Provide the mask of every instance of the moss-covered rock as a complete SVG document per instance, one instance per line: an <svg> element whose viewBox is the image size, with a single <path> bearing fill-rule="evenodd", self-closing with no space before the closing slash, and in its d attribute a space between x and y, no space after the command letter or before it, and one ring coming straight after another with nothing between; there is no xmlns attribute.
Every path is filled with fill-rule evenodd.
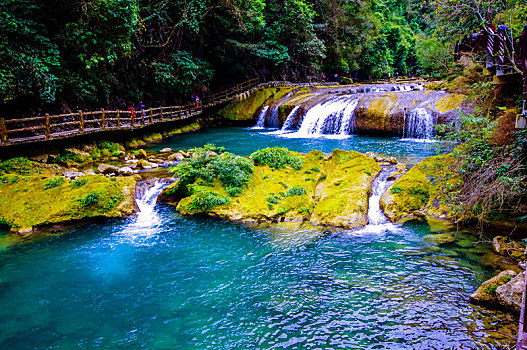
<svg viewBox="0 0 527 350"><path fill-rule="evenodd" d="M466 95L458 94L450 94L438 100L435 104L435 106L439 112L446 112L450 110L457 109L461 107L463 103L466 98Z"/></svg>
<svg viewBox="0 0 527 350"><path fill-rule="evenodd" d="M0 177L0 221L7 224L17 231L25 232L39 226L97 217L121 217L130 215L136 212L135 196L135 181L132 177L110 179L100 175L84 177L76 182L70 182L61 177L22 176L10 174Z"/></svg>
<svg viewBox="0 0 527 350"><path fill-rule="evenodd" d="M190 185L190 195L177 195L180 184L175 184L166 189L161 199L173 203L178 201L177 210L184 214L193 214L202 213L230 220L247 222L290 221L308 221L313 224L354 228L367 224L368 197L372 182L380 168L374 160L354 151L335 150L331 156L326 159L321 151L312 151L305 155L294 154L302 160L301 164L288 165L272 168L268 165L260 163L255 166L248 185L233 193L231 189L222 185L221 181L215 177L212 182L199 179Z"/></svg>
<svg viewBox="0 0 527 350"><path fill-rule="evenodd" d="M510 270L506 270L494 277L489 280L484 282L474 293L470 295L470 301L474 303L488 305L498 306L499 303L496 291L500 286L504 285L510 281L516 276L516 272Z"/></svg>
<svg viewBox="0 0 527 350"><path fill-rule="evenodd" d="M218 112L219 115L228 120L245 121L254 120L258 110L262 108L263 106L268 105L275 101L277 101L295 89L296 88L291 87L289 88L277 88L259 89L251 93L247 99L241 102L233 103L229 104Z"/></svg>
<svg viewBox="0 0 527 350"><path fill-rule="evenodd" d="M414 216L429 216L442 219L456 220L456 211L451 200L452 191L456 189L460 186L462 180L457 171L457 166L460 160L451 154L429 157L423 160L404 175L391 186L387 190L382 196L380 204L386 216L393 222L401 219Z"/></svg>

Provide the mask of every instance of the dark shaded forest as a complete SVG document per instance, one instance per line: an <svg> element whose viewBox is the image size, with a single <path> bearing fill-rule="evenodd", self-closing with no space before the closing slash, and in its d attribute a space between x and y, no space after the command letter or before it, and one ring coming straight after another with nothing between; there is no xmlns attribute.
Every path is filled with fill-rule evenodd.
<svg viewBox="0 0 527 350"><path fill-rule="evenodd" d="M357 0L173 0L106 0L88 1L66 0L0 0L0 104L5 117L37 114L43 111L62 112L80 109L91 110L104 107L125 107L143 100L147 106L188 102L192 95L221 90L233 84L256 77L262 80L316 81L335 80L335 74L342 83L394 76L422 75L443 76L448 74L452 60L452 47L458 39L478 28L481 19L477 10L466 6L479 1ZM513 11L515 20L525 14L525 7L516 0L502 2L485 12L492 16Z"/></svg>

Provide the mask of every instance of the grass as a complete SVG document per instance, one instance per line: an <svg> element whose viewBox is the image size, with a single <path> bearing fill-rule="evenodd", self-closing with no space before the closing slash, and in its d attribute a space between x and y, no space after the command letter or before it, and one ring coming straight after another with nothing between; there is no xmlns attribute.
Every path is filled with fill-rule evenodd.
<svg viewBox="0 0 527 350"><path fill-rule="evenodd" d="M63 177L55 177L50 179L45 183L44 188L44 190L46 190L57 187L61 186L65 181L65 178Z"/></svg>

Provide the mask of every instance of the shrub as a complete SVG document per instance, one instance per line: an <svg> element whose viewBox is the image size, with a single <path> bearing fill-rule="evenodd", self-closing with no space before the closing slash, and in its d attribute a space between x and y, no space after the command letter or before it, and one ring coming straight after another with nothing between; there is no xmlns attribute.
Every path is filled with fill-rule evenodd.
<svg viewBox="0 0 527 350"><path fill-rule="evenodd" d="M27 175L32 174L34 170L34 166L33 162L28 159L24 157L20 157L16 158L13 158L0 163L0 172L9 173L16 173L22 175Z"/></svg>
<svg viewBox="0 0 527 350"><path fill-rule="evenodd" d="M401 192L402 192L402 188L398 186L394 186L390 189L390 193L393 194L397 194Z"/></svg>
<svg viewBox="0 0 527 350"><path fill-rule="evenodd" d="M45 183L44 187L44 191L45 190L60 186L65 182L65 178L63 177L55 177L50 179Z"/></svg>
<svg viewBox="0 0 527 350"><path fill-rule="evenodd" d="M60 162L64 163L68 162L83 163L87 160L86 158L82 157L76 153L75 153L70 150L65 150L57 157L57 161Z"/></svg>
<svg viewBox="0 0 527 350"><path fill-rule="evenodd" d="M308 213L308 214L310 213L310 209L308 207L304 206L302 206L299 211L299 213Z"/></svg>
<svg viewBox="0 0 527 350"><path fill-rule="evenodd" d="M267 205L269 209L270 210L274 210L275 209L274 205L273 205L269 203Z"/></svg>
<svg viewBox="0 0 527 350"><path fill-rule="evenodd" d="M225 189L229 195L233 197L237 197L243 194L243 190L241 188L237 187L226 187Z"/></svg>
<svg viewBox="0 0 527 350"><path fill-rule="evenodd" d="M95 192L92 192L84 197L81 201L81 206L84 207L92 206L98 203L98 202L100 198L100 194Z"/></svg>
<svg viewBox="0 0 527 350"><path fill-rule="evenodd" d="M70 183L70 186L73 188L78 188L84 186L88 181L88 179L84 178L79 178Z"/></svg>
<svg viewBox="0 0 527 350"><path fill-rule="evenodd" d="M312 170L310 171L316 172L320 172L320 169L318 167L314 167L310 169Z"/></svg>
<svg viewBox="0 0 527 350"><path fill-rule="evenodd" d="M229 204L232 203L230 199L215 192L206 190L201 190L196 193L194 197L187 207L188 209L198 211L206 211L211 209L217 206Z"/></svg>
<svg viewBox="0 0 527 350"><path fill-rule="evenodd" d="M296 186L292 187L287 191L286 196L293 196L306 194L306 189L300 186Z"/></svg>
<svg viewBox="0 0 527 350"><path fill-rule="evenodd" d="M282 207L278 209L278 215L282 215L287 213L289 210L290 209L282 208Z"/></svg>
<svg viewBox="0 0 527 350"><path fill-rule="evenodd" d="M255 152L250 156L254 160L259 164L269 165L268 166L273 169L281 169L285 167L285 166L289 166L296 170L300 170L303 166L303 160L301 156L299 156L285 148L275 147L271 148L266 148Z"/></svg>
<svg viewBox="0 0 527 350"><path fill-rule="evenodd" d="M273 194L273 195L270 196L266 198L268 202L272 203L273 204L278 204L281 198L280 197Z"/></svg>
<svg viewBox="0 0 527 350"><path fill-rule="evenodd" d="M118 151L119 149L120 148L118 143L111 142L107 141L101 141L103 142L99 142L99 148L108 150L111 153Z"/></svg>
<svg viewBox="0 0 527 350"><path fill-rule="evenodd" d="M279 182L280 186L281 184L286 190L289 186L283 182Z"/></svg>

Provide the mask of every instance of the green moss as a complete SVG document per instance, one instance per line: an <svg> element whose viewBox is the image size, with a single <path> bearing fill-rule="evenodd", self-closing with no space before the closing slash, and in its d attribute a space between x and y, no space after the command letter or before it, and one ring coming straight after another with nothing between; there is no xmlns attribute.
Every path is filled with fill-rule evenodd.
<svg viewBox="0 0 527 350"><path fill-rule="evenodd" d="M411 169L394 183L381 198L381 205L390 220L395 221L411 215L414 211L418 210L434 217L448 219L455 219L455 210L449 205L450 197L456 190L461 183L461 178L457 171L457 165L460 160L452 155L440 155L427 158Z"/></svg>
<svg viewBox="0 0 527 350"><path fill-rule="evenodd" d="M82 199L81 200L81 206L84 207L92 206L98 203L100 198L100 194L96 192L93 192L88 194Z"/></svg>
<svg viewBox="0 0 527 350"><path fill-rule="evenodd" d="M88 181L88 179L86 178L79 178L70 183L70 186L73 188L78 188L84 186Z"/></svg>
<svg viewBox="0 0 527 350"><path fill-rule="evenodd" d="M3 184L0 194L0 212L3 218L13 227L36 227L46 224L50 224L101 216L110 217L118 217L131 214L135 209L135 204L133 198L135 191L135 181L132 177L124 178L117 178L114 182L101 175L85 177L86 183L81 187L65 186L45 187L50 180L57 181L47 177L31 176L24 180L12 185ZM81 206L82 201L91 193L99 193L99 199L96 204L88 206ZM102 214L99 210L105 206L118 195L122 195L111 210Z"/></svg>
<svg viewBox="0 0 527 350"><path fill-rule="evenodd" d="M291 196L295 196L302 195L307 193L306 189L300 186L294 186L289 189L286 194L287 197Z"/></svg>
<svg viewBox="0 0 527 350"><path fill-rule="evenodd" d="M0 162L0 173L13 173L21 175L29 175L34 173L35 168L38 168L37 163L33 162L25 157L17 157L19 158L14 158L6 160L7 161Z"/></svg>

